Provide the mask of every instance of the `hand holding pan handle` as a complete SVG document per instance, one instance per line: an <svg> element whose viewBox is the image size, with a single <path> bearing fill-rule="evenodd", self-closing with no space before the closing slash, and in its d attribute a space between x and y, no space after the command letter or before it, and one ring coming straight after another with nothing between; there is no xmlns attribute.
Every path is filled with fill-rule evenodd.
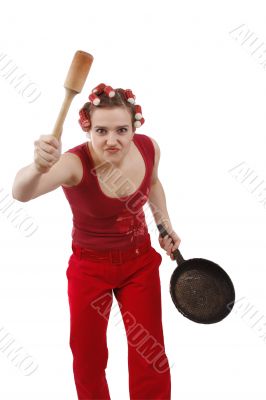
<svg viewBox="0 0 266 400"><path fill-rule="evenodd" d="M177 309L186 317L194 322L208 324L219 322L227 316L233 308L235 300L235 292L233 284L227 273L218 265L212 261L200 258L196 258L184 260L178 248L172 253L178 265L172 274L170 281L170 293L173 301ZM158 224L157 226L162 237L167 235L171 237L162 224Z"/></svg>
<svg viewBox="0 0 266 400"><path fill-rule="evenodd" d="M172 253L174 258L177 262L178 265L182 264L185 261L178 248ZM167 231L162 224L158 224L157 226L159 230L161 236L164 237L167 235L171 238L171 237ZM172 242L174 243L173 240Z"/></svg>

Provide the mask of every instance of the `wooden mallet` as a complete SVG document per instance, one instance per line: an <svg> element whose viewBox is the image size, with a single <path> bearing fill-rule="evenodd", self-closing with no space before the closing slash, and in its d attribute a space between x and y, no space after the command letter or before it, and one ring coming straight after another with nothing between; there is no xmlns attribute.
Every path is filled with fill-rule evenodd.
<svg viewBox="0 0 266 400"><path fill-rule="evenodd" d="M64 85L66 91L64 100L60 111L53 130L52 135L56 137L59 141L61 136L64 122L72 101L74 97L77 93L80 93L83 87L92 64L93 60L93 56L90 54L80 50L75 53L66 78Z"/></svg>

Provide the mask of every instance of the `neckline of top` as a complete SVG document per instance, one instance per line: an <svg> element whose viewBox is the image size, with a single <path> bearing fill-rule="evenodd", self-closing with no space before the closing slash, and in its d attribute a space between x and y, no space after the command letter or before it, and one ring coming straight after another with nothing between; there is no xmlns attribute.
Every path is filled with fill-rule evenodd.
<svg viewBox="0 0 266 400"><path fill-rule="evenodd" d="M129 195L125 196L115 197L111 197L107 195L102 191L98 178L97 173L93 174L100 192L104 197L110 200L115 200L127 199L133 196L140 190L146 179L147 175L148 168L147 167L147 163L145 157L141 148L138 143L135 139L135 135L134 133L133 140L133 141L140 153L140 154L144 161L145 167L145 174L143 179L140 185L136 191ZM93 169L95 169L95 165L88 145L88 141L83 144L86 153L89 157L89 158L93 167Z"/></svg>

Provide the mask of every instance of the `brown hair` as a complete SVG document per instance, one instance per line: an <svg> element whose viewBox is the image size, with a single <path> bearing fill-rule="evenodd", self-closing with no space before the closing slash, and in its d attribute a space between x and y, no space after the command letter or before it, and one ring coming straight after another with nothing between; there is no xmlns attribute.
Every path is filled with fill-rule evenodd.
<svg viewBox="0 0 266 400"><path fill-rule="evenodd" d="M91 120L91 118L92 114L94 110L101 108L125 107L126 107L129 112L131 116L131 118L133 133L136 129L135 125L134 127L135 115L135 105L131 103L130 104L125 96L124 91L122 88L118 88L116 89L115 90L115 95L114 97L110 97L104 92L101 93L96 95L100 98L100 102L99 105L95 106L92 102L88 102L84 104L83 109L85 109Z"/></svg>

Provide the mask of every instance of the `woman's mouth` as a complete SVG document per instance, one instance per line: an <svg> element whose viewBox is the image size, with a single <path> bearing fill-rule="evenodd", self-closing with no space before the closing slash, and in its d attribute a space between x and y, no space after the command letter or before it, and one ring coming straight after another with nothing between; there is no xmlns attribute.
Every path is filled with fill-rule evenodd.
<svg viewBox="0 0 266 400"><path fill-rule="evenodd" d="M120 150L116 148L111 149L113 148L111 148L109 149L105 150L111 153L114 153Z"/></svg>

